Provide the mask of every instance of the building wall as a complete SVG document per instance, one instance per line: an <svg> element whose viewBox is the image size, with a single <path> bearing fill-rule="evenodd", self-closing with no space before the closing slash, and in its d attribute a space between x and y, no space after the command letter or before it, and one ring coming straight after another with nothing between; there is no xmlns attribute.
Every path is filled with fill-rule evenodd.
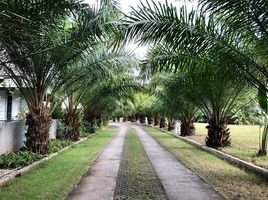
<svg viewBox="0 0 268 200"><path fill-rule="evenodd" d="M25 134L26 130L25 121L23 120L20 120L16 121L7 122L3 121L0 121L0 154L3 154L11 152L18 150L22 147L25 140ZM56 137L56 132L58 123L57 120L53 120L53 122L50 128L50 139L55 139Z"/></svg>
<svg viewBox="0 0 268 200"><path fill-rule="evenodd" d="M12 120L18 120L22 119L20 117L22 116L18 116L19 112L21 114L22 110L25 114L28 111L26 102L23 96L22 98L20 95L16 94L17 95L13 95L12 102Z"/></svg>
<svg viewBox="0 0 268 200"><path fill-rule="evenodd" d="M26 112L27 110L27 105L25 99L18 94L13 94L12 97L12 103L11 116L12 120L17 120L22 119L17 115L22 111ZM0 89L0 121L3 120L7 120L7 100L8 92L6 89L2 89L1 91Z"/></svg>
<svg viewBox="0 0 268 200"><path fill-rule="evenodd" d="M6 120L7 108L7 91L5 90L0 90L0 120Z"/></svg>

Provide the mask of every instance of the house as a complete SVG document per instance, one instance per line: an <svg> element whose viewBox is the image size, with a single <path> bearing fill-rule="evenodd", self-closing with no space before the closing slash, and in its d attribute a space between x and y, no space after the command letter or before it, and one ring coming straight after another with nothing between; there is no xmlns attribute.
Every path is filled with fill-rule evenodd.
<svg viewBox="0 0 268 200"><path fill-rule="evenodd" d="M9 121L23 119L23 115L27 110L27 106L26 102L24 98L16 88L16 86L12 80L1 77L0 78L0 121Z"/></svg>
<svg viewBox="0 0 268 200"><path fill-rule="evenodd" d="M25 115L28 111L26 102L24 97L20 93L12 80L6 77L0 76L0 155L18 150L22 147L26 138L25 137L26 128L25 123ZM49 132L49 139L55 139L58 125L58 121L53 119Z"/></svg>

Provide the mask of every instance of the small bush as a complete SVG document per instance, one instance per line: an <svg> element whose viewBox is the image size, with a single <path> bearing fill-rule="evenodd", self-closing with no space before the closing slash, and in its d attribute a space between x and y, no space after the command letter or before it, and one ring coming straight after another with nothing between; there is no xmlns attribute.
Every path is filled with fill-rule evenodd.
<svg viewBox="0 0 268 200"><path fill-rule="evenodd" d="M58 151L63 148L72 144L72 141L70 140L64 140L54 139L56 140L51 140L49 143L49 153L54 153Z"/></svg>
<svg viewBox="0 0 268 200"><path fill-rule="evenodd" d="M3 168L16 168L25 166L30 164L37 160L38 160L44 157L45 155L40 154L36 153L26 150L21 150L17 152L13 152L8 154L0 155L0 167Z"/></svg>
<svg viewBox="0 0 268 200"><path fill-rule="evenodd" d="M52 118L55 119L62 119L64 115L64 112L62 108L60 107L62 106L57 106L52 113Z"/></svg>
<svg viewBox="0 0 268 200"><path fill-rule="evenodd" d="M87 137L87 136L96 132L98 128L99 128L97 123L95 122L91 123L86 121L87 120L83 120L81 123L79 130L81 138L82 137Z"/></svg>

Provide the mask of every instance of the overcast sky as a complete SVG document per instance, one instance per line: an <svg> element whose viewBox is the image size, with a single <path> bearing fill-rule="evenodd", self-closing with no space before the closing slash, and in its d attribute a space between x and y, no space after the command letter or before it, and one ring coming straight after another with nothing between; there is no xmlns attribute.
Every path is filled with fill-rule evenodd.
<svg viewBox="0 0 268 200"><path fill-rule="evenodd" d="M136 8L139 4L140 6L140 2L144 2L146 5L146 0L118 0L118 1L123 12L128 13L131 11L131 7L132 7ZM198 0L168 0L169 3L171 3L177 7L180 7L186 3L188 8L195 7L196 7ZM83 0L86 2L90 4L94 4L98 1L96 0ZM166 0L154 0L154 2L160 2L165 3ZM149 3L152 0L148 0Z"/></svg>
<svg viewBox="0 0 268 200"><path fill-rule="evenodd" d="M137 8L137 6L141 5L140 1L141 2L144 2L146 5L146 0L118 0L121 9L124 13L128 14L130 13L132 8L130 7ZM168 3L171 3L178 8L186 4L188 9L195 8L196 8L198 0L190 0L192 1L186 0L168 0ZM134 50L135 54L139 57L144 57L148 48L147 46L141 46L137 47L137 44L133 44L129 45L131 50ZM96 4L97 0L84 0L84 2L86 2L90 4ZM154 0L154 2L160 2L165 3L166 0ZM148 0L149 3L152 0Z"/></svg>

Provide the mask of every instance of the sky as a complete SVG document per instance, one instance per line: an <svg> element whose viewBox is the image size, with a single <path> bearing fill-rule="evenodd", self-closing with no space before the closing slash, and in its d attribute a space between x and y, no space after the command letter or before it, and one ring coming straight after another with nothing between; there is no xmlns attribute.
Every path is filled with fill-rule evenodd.
<svg viewBox="0 0 268 200"><path fill-rule="evenodd" d="M137 8L137 6L141 5L141 1L142 2L145 4L146 4L146 0L116 0L119 2L121 10L126 14L128 14L131 12L132 8ZM175 6L179 8L184 5L185 5L185 1L187 6L188 9L195 8L196 8L198 1L199 0L190 0L192 1L186 0L168 0L168 3L171 3ZM139 46L136 44L130 44L129 46L131 50L133 50L137 57L143 58L145 56L148 49L148 46ZM84 0L84 2L91 4L96 4L97 0ZM154 0L154 2L158 2L165 3L166 0ZM148 2L149 2L153 0L148 0Z"/></svg>
<svg viewBox="0 0 268 200"><path fill-rule="evenodd" d="M142 2L146 4L146 0L116 0L118 1L123 12L127 13L126 14L130 13L131 9L131 7L135 8L142 3L139 2ZM187 7L191 8L192 6L194 7L198 6L197 5L198 0L190 0L192 1L186 0L168 0L168 3L171 3L177 7L181 7L186 1ZM98 1L96 0L84 0L84 2L86 2L90 4L94 4ZM165 3L166 0L154 0L154 2L158 2ZM148 0L149 2L151 1L149 0Z"/></svg>

